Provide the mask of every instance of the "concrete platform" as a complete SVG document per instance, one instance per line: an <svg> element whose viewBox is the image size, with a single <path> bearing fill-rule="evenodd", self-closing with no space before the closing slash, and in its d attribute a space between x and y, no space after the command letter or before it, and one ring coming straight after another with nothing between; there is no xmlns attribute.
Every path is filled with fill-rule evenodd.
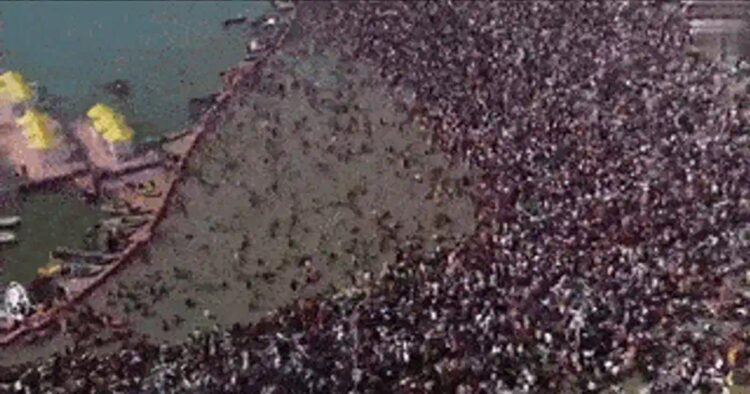
<svg viewBox="0 0 750 394"><path fill-rule="evenodd" d="M56 132L57 144L54 148L46 150L30 149L21 129L13 123L9 108L3 105L0 111L0 154L11 163L16 173L24 179L23 184L36 184L74 177L87 171L88 167L85 161L76 156L77 145L62 132L59 123L53 120L50 121L52 127Z"/></svg>
<svg viewBox="0 0 750 394"><path fill-rule="evenodd" d="M158 165L163 159L163 155L156 151L149 151L142 154L133 155L128 152L114 150L98 136L88 122L76 122L73 128L74 134L83 146L87 157L93 167L101 170L106 173L117 174L135 170L146 167Z"/></svg>

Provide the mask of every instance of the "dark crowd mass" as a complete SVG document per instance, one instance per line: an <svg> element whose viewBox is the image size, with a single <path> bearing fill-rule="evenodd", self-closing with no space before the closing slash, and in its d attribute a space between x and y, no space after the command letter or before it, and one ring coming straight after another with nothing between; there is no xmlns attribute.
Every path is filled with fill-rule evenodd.
<svg viewBox="0 0 750 394"><path fill-rule="evenodd" d="M681 10L650 3L604 1L494 2L388 2L297 3L296 30L314 45L338 48L349 60L373 63L411 114L432 130L435 141L452 160L469 162L483 176L470 187L476 199L479 224L474 234L454 250L425 251L416 244L407 244L374 284L353 289L345 295L300 301L259 324L196 334L182 345L171 347L136 341L109 356L96 356L84 348L72 348L43 362L1 371L6 392L63 392L410 393L491 393L624 392L621 383L637 375L652 393L722 392L728 373L746 367L745 346L748 340L748 300L744 292L750 234L750 142L747 102L732 91L740 79L732 69L688 54L689 27Z"/></svg>

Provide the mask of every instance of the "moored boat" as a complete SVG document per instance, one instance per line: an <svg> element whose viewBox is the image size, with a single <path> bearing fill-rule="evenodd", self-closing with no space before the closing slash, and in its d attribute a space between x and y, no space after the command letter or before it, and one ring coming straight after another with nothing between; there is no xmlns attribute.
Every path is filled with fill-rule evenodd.
<svg viewBox="0 0 750 394"><path fill-rule="evenodd" d="M21 217L19 216L9 216L5 217L0 217L0 228L4 228L18 226L21 222Z"/></svg>
<svg viewBox="0 0 750 394"><path fill-rule="evenodd" d="M62 276L70 278L82 278L94 276L98 274L102 271L103 267L79 262L67 262L63 264L60 272Z"/></svg>
<svg viewBox="0 0 750 394"><path fill-rule="evenodd" d="M51 252L51 257L64 261L76 260L80 260L86 263L98 265L105 265L115 260L118 256L114 254L98 252L77 250L64 247L59 247Z"/></svg>
<svg viewBox="0 0 750 394"><path fill-rule="evenodd" d="M11 232L4 232L0 231L0 244L12 243L17 241L17 238L15 234Z"/></svg>

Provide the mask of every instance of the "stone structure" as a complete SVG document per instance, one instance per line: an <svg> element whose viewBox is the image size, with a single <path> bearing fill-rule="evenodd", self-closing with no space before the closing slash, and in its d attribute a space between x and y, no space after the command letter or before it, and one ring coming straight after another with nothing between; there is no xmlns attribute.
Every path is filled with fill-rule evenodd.
<svg viewBox="0 0 750 394"><path fill-rule="evenodd" d="M698 50L708 57L725 61L734 64L741 59L747 59L750 52L750 2L742 0L684 0L682 4L690 21L693 43Z"/></svg>

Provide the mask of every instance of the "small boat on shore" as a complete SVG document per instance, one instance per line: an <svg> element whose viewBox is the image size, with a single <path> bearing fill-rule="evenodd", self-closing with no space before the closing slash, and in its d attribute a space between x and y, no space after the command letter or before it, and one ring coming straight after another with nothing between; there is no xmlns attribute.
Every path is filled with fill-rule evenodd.
<svg viewBox="0 0 750 394"><path fill-rule="evenodd" d="M0 244L6 244L16 242L17 240L15 233L9 232L0 231Z"/></svg>
<svg viewBox="0 0 750 394"><path fill-rule="evenodd" d="M4 228L13 227L19 225L21 222L21 217L19 216L8 216L6 217L0 217L0 228Z"/></svg>
<svg viewBox="0 0 750 394"><path fill-rule="evenodd" d="M105 265L116 259L119 255L99 252L77 250L63 247L59 247L51 252L51 257L57 259L64 261L76 260L80 260L83 262L96 265Z"/></svg>

